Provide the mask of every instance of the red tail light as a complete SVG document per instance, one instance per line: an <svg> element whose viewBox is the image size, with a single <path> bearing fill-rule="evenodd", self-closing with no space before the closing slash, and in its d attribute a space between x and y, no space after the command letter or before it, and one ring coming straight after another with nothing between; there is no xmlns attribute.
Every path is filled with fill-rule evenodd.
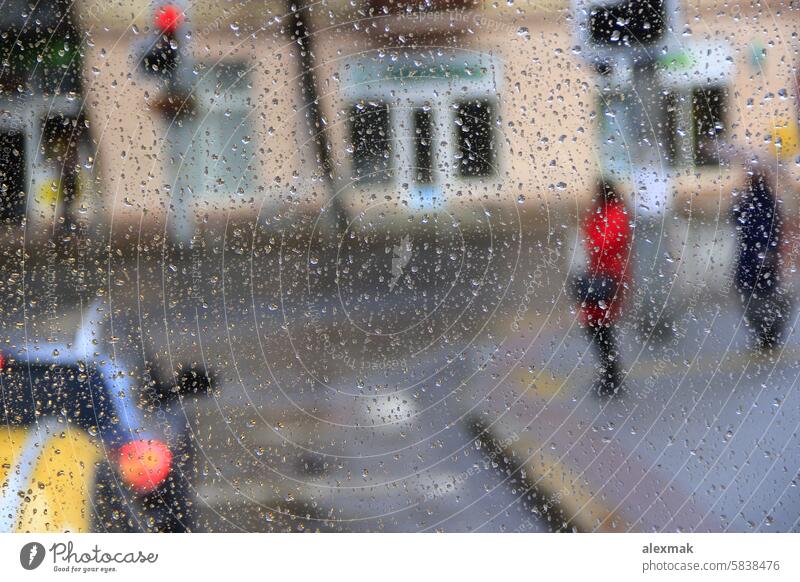
<svg viewBox="0 0 800 582"><path fill-rule="evenodd" d="M147 493L155 489L166 479L169 474L172 462L172 454L166 444L157 440L139 440L130 442L122 446L119 451L118 466L122 478L129 487L138 493Z"/></svg>

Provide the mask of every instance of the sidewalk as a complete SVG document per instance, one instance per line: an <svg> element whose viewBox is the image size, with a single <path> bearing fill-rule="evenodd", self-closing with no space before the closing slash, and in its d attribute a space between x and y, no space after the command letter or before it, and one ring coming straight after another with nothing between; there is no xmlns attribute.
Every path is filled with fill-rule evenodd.
<svg viewBox="0 0 800 582"><path fill-rule="evenodd" d="M800 531L800 493L797 489L800 458L797 454L800 402L796 382L800 367L800 337L793 332L782 352L767 357L751 353L745 329L732 305L725 311L710 307L700 312L682 340L666 346L643 346L628 336L622 342L627 371L625 395L602 401L589 391L594 358L580 329L566 329L534 342L513 341L497 348L514 354L517 361L497 360L486 373L500 380L471 385L479 414L492 438L512 442L507 451L527 473L527 481L557 497L568 521L583 531ZM473 354L473 364L487 360L487 351ZM533 373L520 373L533 365Z"/></svg>

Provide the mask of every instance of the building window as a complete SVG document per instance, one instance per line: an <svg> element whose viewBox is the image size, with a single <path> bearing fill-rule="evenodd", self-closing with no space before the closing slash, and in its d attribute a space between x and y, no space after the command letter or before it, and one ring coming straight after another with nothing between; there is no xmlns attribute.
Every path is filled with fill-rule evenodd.
<svg viewBox="0 0 800 582"><path fill-rule="evenodd" d="M414 111L414 120L415 164L414 170L415 178L415 182L419 184L431 184L433 181L433 118L430 109L425 109L419 108Z"/></svg>
<svg viewBox="0 0 800 582"><path fill-rule="evenodd" d="M371 182L389 181L390 176L392 151L391 132L390 126L391 120L389 109L385 103L379 102L360 102L352 105L350 118L351 140L353 151L353 173L356 180Z"/></svg>
<svg viewBox="0 0 800 582"><path fill-rule="evenodd" d="M488 100L471 100L457 103L455 119L457 138L457 174L462 177L485 177L493 175L495 170L495 143L493 125L493 106Z"/></svg>
<svg viewBox="0 0 800 582"><path fill-rule="evenodd" d="M664 150L665 156L670 166L674 167L679 165L684 161L682 135L686 135L682 122L681 96L678 92L670 91L663 98L665 120L664 123Z"/></svg>
<svg viewBox="0 0 800 582"><path fill-rule="evenodd" d="M25 154L25 137L22 132L12 131L0 131L0 220L17 220L24 216L26 171Z"/></svg>
<svg viewBox="0 0 800 582"><path fill-rule="evenodd" d="M605 46L627 46L646 45L657 41L663 36L665 29L666 16L664 0L631 0L607 6L598 6L591 9L589 19L589 33L592 44Z"/></svg>
<svg viewBox="0 0 800 582"><path fill-rule="evenodd" d="M199 111L190 118L189 126L193 135L187 164L192 170L191 180L196 192L213 194L216 199L251 190L255 172L251 164L255 146L252 141L250 85L245 63L226 63L216 65L206 73L194 89L198 99Z"/></svg>
<svg viewBox="0 0 800 582"><path fill-rule="evenodd" d="M716 165L720 163L719 151L720 147L719 141L724 134L726 127L725 123L727 108L727 90L722 87L695 88L692 93L692 111L694 143L693 156L695 165L701 166Z"/></svg>
<svg viewBox="0 0 800 582"><path fill-rule="evenodd" d="M29 3L16 0L7 0L2 4L3 11L0 15L0 56L4 60L0 77L0 91L16 92L20 86L37 94L51 95L81 92L83 64L81 44L84 40L79 27L72 0L53 0Z"/></svg>

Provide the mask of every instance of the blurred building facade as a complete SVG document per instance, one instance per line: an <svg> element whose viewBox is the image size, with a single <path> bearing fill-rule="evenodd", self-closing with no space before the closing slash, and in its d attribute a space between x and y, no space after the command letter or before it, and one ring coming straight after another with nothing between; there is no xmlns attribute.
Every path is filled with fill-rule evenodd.
<svg viewBox="0 0 800 582"><path fill-rule="evenodd" d="M13 0L6 3L0 19L0 50L3 54L2 73L0 77L0 176L3 182L0 197L0 217L10 225L22 224L27 218L36 230L55 232L68 229L79 213L79 201L82 191L80 160L90 160L93 155L83 105L84 47L71 2L59 0L31 5L27 2Z"/></svg>
<svg viewBox="0 0 800 582"><path fill-rule="evenodd" d="M483 220L495 208L544 212L552 205L573 207L585 200L590 184L599 173L628 174L644 141L657 156L648 162L665 169L674 208L718 208L741 177L737 168L726 163L725 149L735 146L779 154L787 172L782 195L794 198L797 109L797 30L800 17L790 2L733 4L716 0L637 2L651 8L650 19L664 18L663 30L646 23L636 34L654 37L634 56L622 57L627 41L615 23L634 14L625 3L606 0L495 3L469 0L331 2L312 5L314 77L331 160L322 162L314 150L299 80L298 51L307 47L291 38L296 22L286 3L263 0L191 3L174 49L191 63L190 94L173 96L156 77L143 74L141 60L158 35L153 29L154 3L138 0L119 4L82 0L74 4L55 2L40 15L31 15L22 1L2 21L4 43L2 169L6 220L46 224L62 223L73 205L117 235L136 239L144 228L168 232L179 208L189 208L197 224L216 229L234 216L267 225L325 214L331 195L338 196L351 217L365 215L392 222L442 209L462 224ZM646 53L651 91L646 95L628 77ZM63 167L78 168L71 194L63 194ZM177 147L168 139L178 126L192 138ZM648 125L632 141L625 125ZM65 127L74 127L75 147L62 137ZM60 74L57 84L48 71L55 66ZM40 46L46 38L48 50L18 48Z"/></svg>

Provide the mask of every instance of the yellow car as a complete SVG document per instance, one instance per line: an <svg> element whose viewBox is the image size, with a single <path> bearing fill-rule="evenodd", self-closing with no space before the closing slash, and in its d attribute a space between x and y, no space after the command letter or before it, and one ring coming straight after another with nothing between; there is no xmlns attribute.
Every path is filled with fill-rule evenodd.
<svg viewBox="0 0 800 582"><path fill-rule="evenodd" d="M192 499L194 468L184 417L176 414L178 390L140 390L133 378L118 368L110 358L96 358L91 362L82 362L68 345L38 345L33 349L1 354L0 365L0 532L167 531L195 531ZM191 390L208 389L208 378L189 371L183 376L179 387ZM146 422L142 409L157 410L157 422Z"/></svg>

